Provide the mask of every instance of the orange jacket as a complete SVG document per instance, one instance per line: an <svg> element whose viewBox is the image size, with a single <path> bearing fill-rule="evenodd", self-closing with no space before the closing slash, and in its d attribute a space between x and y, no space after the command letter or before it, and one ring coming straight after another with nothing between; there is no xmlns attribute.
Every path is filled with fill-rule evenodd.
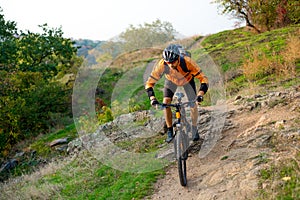
<svg viewBox="0 0 300 200"><path fill-rule="evenodd" d="M183 71L181 66L180 63L176 70L169 67L169 73L164 75L166 78L178 86L182 86L186 84L194 77L198 79L199 79L200 83L204 83L208 84L208 80L207 78L201 69L197 64L195 61L194 61L189 57L185 56L184 58L185 60L186 66L189 71L190 72L187 72ZM145 84L145 89L147 89L151 87L153 88L156 82L161 78L165 71L165 66L164 61L162 58L154 67L148 79Z"/></svg>

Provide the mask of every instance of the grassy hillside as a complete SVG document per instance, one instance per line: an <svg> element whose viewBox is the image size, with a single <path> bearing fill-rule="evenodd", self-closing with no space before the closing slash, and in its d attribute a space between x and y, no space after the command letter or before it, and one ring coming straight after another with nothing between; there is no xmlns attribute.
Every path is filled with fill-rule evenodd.
<svg viewBox="0 0 300 200"><path fill-rule="evenodd" d="M287 45L292 45L294 40L299 39L299 30L300 26L298 25L259 34L253 33L242 28L225 31L205 37L194 37L184 40L175 42L182 44L190 50L194 59L201 63L201 58L205 55L209 55L218 67L225 81L227 95L230 96L237 94L241 89L256 86L277 85L277 82L284 82L285 85L293 84L298 79L294 79L298 73L300 64L299 57L299 47L296 42L293 47ZM109 105L112 103L111 98L115 85L122 76L130 70L134 70L139 66L143 71L150 62L160 58L163 47L159 48L143 49L123 54L115 59L100 79L98 87L101 92L99 96ZM141 86L135 93L140 95L138 97L132 96L133 102L139 105L136 109L147 109L149 105L145 105L147 101L147 97L143 91L143 79L138 82ZM160 91L161 85L158 84L157 92L161 95ZM137 74L135 78L140 79L142 74ZM286 56L290 54L295 56ZM291 83L286 83L287 80Z"/></svg>
<svg viewBox="0 0 300 200"><path fill-rule="evenodd" d="M300 61L299 54L300 56L299 44L300 26L298 25L266 32L261 34L257 34L247 31L243 28L236 29L232 31L225 31L206 37L202 43L202 45L205 50L221 68L219 69L223 72L226 85L226 89L229 96L237 94L241 90L255 86L263 86L265 90L266 88L280 85L287 86L298 83L299 79ZM200 49L196 49L192 52L197 56L198 52L204 50Z"/></svg>
<svg viewBox="0 0 300 200"><path fill-rule="evenodd" d="M205 37L194 37L184 42L192 53L192 57L196 60L200 60L203 54L209 55L218 66L225 81L226 90L228 97L252 90L256 92L265 92L265 90L276 90L300 84L300 54L299 45L300 26L298 25L259 34L255 34L242 28L222 32ZM141 199L152 191L152 185L158 177L164 174L163 169L152 173L138 174L122 172L104 166L86 152L82 152L75 157L66 157L64 153L58 154L55 149L48 148L48 143L53 139L63 136L67 136L73 140L75 131L75 126L71 126L67 129L39 139L31 144L29 148L36 151L39 157L44 157L46 161L56 157L58 162L54 162L45 168L30 175L27 175L15 182L11 181L6 185L0 185L0 199L10 199L14 197L23 197L27 199ZM97 96L103 99L108 106L119 103L122 110L126 97L130 98L129 108L119 113L138 110L149 109L149 103L143 88L143 72L148 64L156 59L160 58L161 48L139 50L121 55L107 68L100 78L98 85ZM144 148L156 148L155 144L162 141L164 137L158 136L151 141L142 141L138 140L125 145L135 147L140 151ZM160 81L156 89L158 96L162 95L161 89L164 82ZM114 95L116 83L124 81L117 94ZM14 176L33 171L24 169L22 172L16 170ZM128 85L125 80L134 80L135 85ZM122 80L126 74L127 79ZM203 39L201 45L198 43ZM269 175L267 170L265 176Z"/></svg>

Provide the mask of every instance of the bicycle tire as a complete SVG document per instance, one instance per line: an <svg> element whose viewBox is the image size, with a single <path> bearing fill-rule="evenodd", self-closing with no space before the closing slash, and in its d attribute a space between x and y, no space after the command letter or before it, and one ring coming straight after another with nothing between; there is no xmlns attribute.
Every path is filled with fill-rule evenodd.
<svg viewBox="0 0 300 200"><path fill-rule="evenodd" d="M186 186L187 184L187 175L186 166L187 152L185 140L183 133L180 131L178 132L176 136L176 140L173 142L176 142L176 156L178 168L178 171L180 183L182 186Z"/></svg>

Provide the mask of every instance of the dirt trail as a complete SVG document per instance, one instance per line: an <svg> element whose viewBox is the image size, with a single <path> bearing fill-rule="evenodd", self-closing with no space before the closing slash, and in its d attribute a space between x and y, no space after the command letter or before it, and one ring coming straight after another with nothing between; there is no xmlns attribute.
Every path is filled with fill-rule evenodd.
<svg viewBox="0 0 300 200"><path fill-rule="evenodd" d="M228 118L233 124L233 128L223 132L221 138L210 153L205 158L200 158L197 152L192 153L187 161L188 175L188 183L187 187L182 187L179 182L177 170L177 165L171 166L167 171L165 177L157 182L155 186L154 194L144 199L168 199L193 200L197 199L202 200L212 200L221 199L236 200L255 199L258 194L258 175L260 170L264 167L263 156L272 154L271 147L267 144L270 142L271 134L270 128L274 128L274 123L269 123L284 120L288 121L295 116L299 117L299 112L291 113L290 107L286 106L278 106L272 109L258 109L254 111L249 111L239 110L239 107L231 103L228 110L232 110L234 114Z"/></svg>

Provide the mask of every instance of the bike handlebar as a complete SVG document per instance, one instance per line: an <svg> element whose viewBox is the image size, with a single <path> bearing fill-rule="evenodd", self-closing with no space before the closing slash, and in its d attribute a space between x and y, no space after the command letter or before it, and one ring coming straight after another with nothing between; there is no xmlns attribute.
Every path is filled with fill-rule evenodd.
<svg viewBox="0 0 300 200"><path fill-rule="evenodd" d="M175 107L187 106L185 105L191 106L191 104L196 104L197 101L195 100L191 101L181 102L170 104L161 103L157 104L160 105L162 109L165 108L170 107L174 107L177 108Z"/></svg>

